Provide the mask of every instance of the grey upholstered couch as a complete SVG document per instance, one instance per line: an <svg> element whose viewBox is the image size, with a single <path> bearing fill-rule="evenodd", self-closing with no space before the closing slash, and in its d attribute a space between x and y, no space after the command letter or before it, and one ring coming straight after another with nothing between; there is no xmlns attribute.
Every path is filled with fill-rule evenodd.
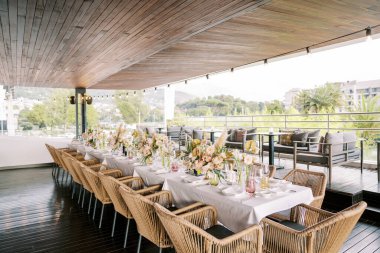
<svg viewBox="0 0 380 253"><path fill-rule="evenodd" d="M281 129L278 131L287 134L284 136L279 136L279 140L275 142L274 147L274 152L279 154L283 153L284 154L294 154L294 141L298 141L297 150L316 152L318 149L318 144L320 137L320 130L308 131L302 131L298 129L295 130ZM262 143L262 151L269 151L269 143ZM287 142L281 139L288 138Z"/></svg>
<svg viewBox="0 0 380 253"><path fill-rule="evenodd" d="M329 175L329 184L331 184L332 176L332 167L338 165L345 164L345 163L360 159L361 173L363 170L363 143L364 139L357 139L355 132L343 132L339 133L327 133L318 144L318 151L310 151L297 149L300 142L294 141L293 156L294 169L298 163L317 166L327 167ZM356 143L359 141L360 145L359 147L356 147Z"/></svg>

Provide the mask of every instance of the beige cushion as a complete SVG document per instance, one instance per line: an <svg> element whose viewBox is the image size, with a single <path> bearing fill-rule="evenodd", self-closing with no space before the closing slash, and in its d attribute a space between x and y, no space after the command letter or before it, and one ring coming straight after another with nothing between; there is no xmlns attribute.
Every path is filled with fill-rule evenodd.
<svg viewBox="0 0 380 253"><path fill-rule="evenodd" d="M340 144L344 142L343 133L326 133L325 138L325 143L336 144ZM342 153L343 151L343 144L341 145L332 145L331 149L332 151L332 155L336 155ZM327 145L324 145L324 153L328 154L329 153L329 149Z"/></svg>

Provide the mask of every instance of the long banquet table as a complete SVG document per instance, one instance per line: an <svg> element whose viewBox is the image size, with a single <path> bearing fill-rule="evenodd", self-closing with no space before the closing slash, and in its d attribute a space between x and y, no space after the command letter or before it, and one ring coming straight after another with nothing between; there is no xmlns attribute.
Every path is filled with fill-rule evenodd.
<svg viewBox="0 0 380 253"><path fill-rule="evenodd" d="M146 185L150 185L163 184L163 190L171 191L176 206L181 207L199 201L215 207L218 213L218 220L224 225L234 232L240 231L254 224L258 224L262 218L274 213L289 209L301 203L309 204L314 199L310 188L294 185L290 186L290 191L279 194L272 194L269 198L256 196L252 197L242 194L240 197L223 195L218 188L210 185L196 185L193 183L184 183L183 177L198 179L197 177L186 174L184 171L162 173L156 169L161 165L157 164L149 166L142 166L137 164L135 160L104 153L87 147L84 148L77 146L77 150L85 154L86 159L90 159L95 157L111 168L118 168L122 171L124 175L132 175L136 177L141 177Z"/></svg>

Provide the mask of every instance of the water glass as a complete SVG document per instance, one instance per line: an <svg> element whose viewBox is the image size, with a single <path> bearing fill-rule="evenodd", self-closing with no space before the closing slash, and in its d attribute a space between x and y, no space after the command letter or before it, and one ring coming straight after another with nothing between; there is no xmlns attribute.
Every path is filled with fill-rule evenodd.
<svg viewBox="0 0 380 253"><path fill-rule="evenodd" d="M246 183L246 192L251 194L255 193L256 188L255 185L255 181L254 177L249 177Z"/></svg>

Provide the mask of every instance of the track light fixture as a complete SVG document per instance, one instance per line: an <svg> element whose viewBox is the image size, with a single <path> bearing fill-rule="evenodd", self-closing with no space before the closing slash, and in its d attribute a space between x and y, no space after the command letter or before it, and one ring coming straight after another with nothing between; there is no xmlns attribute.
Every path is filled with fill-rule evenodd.
<svg viewBox="0 0 380 253"><path fill-rule="evenodd" d="M372 39L372 28L369 26L365 29L366 33L366 41L371 41Z"/></svg>

